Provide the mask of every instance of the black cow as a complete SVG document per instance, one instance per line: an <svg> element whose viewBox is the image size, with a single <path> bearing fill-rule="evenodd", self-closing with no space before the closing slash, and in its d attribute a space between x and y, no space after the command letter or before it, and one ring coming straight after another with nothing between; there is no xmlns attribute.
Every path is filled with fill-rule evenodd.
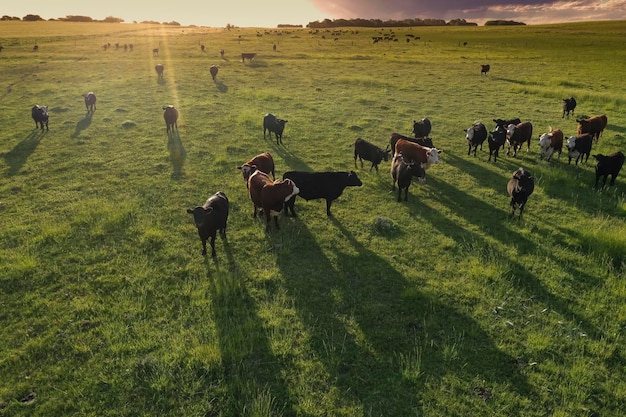
<svg viewBox="0 0 626 417"><path fill-rule="evenodd" d="M497 162L497 158L499 155L499 149L503 148L506 141L506 137L507 131L503 126L498 126L488 137L488 141L489 149L490 153L488 161L490 161L492 156L494 157L494 163Z"/></svg>
<svg viewBox="0 0 626 417"><path fill-rule="evenodd" d="M211 65L210 69L210 73L212 77L212 80L215 81L218 73L219 69L216 65Z"/></svg>
<svg viewBox="0 0 626 417"><path fill-rule="evenodd" d="M95 93L91 92L89 92L82 97L84 97L85 105L87 109L88 112L93 112L96 108L96 97Z"/></svg>
<svg viewBox="0 0 626 417"><path fill-rule="evenodd" d="M168 133L171 131L173 132L175 127L178 131L177 122L179 114L178 110L172 105L167 106L163 107L164 113L164 119L166 123L166 129Z"/></svg>
<svg viewBox="0 0 626 417"><path fill-rule="evenodd" d="M193 214L195 223L203 248L202 255L206 256L207 252L206 247L206 241L211 238L210 243L212 250L212 256L216 257L215 244L216 232L219 230L223 238L226 238L226 228L229 211L229 203L228 199L224 193L220 191L208 198L203 206L198 206L192 209L187 209L187 213Z"/></svg>
<svg viewBox="0 0 626 417"><path fill-rule="evenodd" d="M346 172L313 172L289 171L283 174L283 179L291 179L300 190L298 195L308 201L314 199L326 199L326 212L328 216L332 216L330 209L333 201L339 197L347 186L361 186L362 182L354 171ZM296 197L294 196L285 202L285 214L296 217L294 206Z"/></svg>
<svg viewBox="0 0 626 417"><path fill-rule="evenodd" d="M397 201L400 202L402 190L405 190L405 196L404 201L408 201L408 190L412 181L412 177L418 177L421 181L425 181L425 172L419 163L409 162L403 157L401 153L399 153L394 156L391 167L391 175L393 180L392 191L395 191L395 184L398 183L398 194Z"/></svg>
<svg viewBox="0 0 626 417"><path fill-rule="evenodd" d="M355 169L357 166L357 159L358 157L361 163L361 168L363 168L363 160L370 161L372 164L370 168L370 172L374 167L378 173L378 166L382 160L388 161L390 151L389 146L384 150L369 142L361 138L357 138L352 146L354 146L354 159Z"/></svg>
<svg viewBox="0 0 626 417"><path fill-rule="evenodd" d="M46 106L33 105L31 112L32 117L34 120L37 128L40 126L42 131L45 123L46 130L48 130L48 120L49 122L48 107Z"/></svg>
<svg viewBox="0 0 626 417"><path fill-rule="evenodd" d="M432 126L430 121L428 118L424 118L419 121L414 121L413 128L413 132L416 138L424 138L428 137L431 131Z"/></svg>
<svg viewBox="0 0 626 417"><path fill-rule="evenodd" d="M580 159L581 163L584 156L585 160L585 163L587 163L591 150L593 141L593 135L586 133L580 136L572 136L567 139L568 155L568 165L574 157L577 166Z"/></svg>
<svg viewBox="0 0 626 417"><path fill-rule="evenodd" d="M594 187L597 188L600 177L603 177L603 189L606 184L608 175L611 175L610 185L614 185L616 178L620 171L624 163L625 157L621 151L618 151L606 156L601 154L593 155L597 162L595 170L596 174L595 184Z"/></svg>
<svg viewBox="0 0 626 417"><path fill-rule="evenodd" d="M396 143L399 139L403 139L426 147L433 148L435 147L433 143L432 138L414 138L402 135L398 133L392 133L389 143L390 145L392 155L395 154L395 147Z"/></svg>
<svg viewBox="0 0 626 417"><path fill-rule="evenodd" d="M569 113L574 114L574 110L577 104L577 103L574 97L569 97L571 98L566 98L562 99L563 101L563 106L562 104L563 112L562 117L563 119L566 115L568 119L570 115L571 114Z"/></svg>
<svg viewBox="0 0 626 417"><path fill-rule="evenodd" d="M276 137L277 144L282 144L282 136L287 120L277 118L274 114L269 113L264 116L263 122L264 140L266 136L266 131L269 131L270 137L273 132Z"/></svg>
<svg viewBox="0 0 626 417"><path fill-rule="evenodd" d="M516 208L519 207L519 220L521 220L525 205L529 197L534 192L534 179L529 171L528 171L523 168L520 168L513 173L513 177L508 181L507 190L511 198L510 205L512 210L509 218L513 218Z"/></svg>
<svg viewBox="0 0 626 417"><path fill-rule="evenodd" d="M473 146L474 152L474 156L476 157L477 148L480 146L481 152L483 143L488 137L488 133L486 128L484 124L480 122L475 122L472 126L465 131L466 135L466 139L468 143L468 155L470 155Z"/></svg>
<svg viewBox="0 0 626 417"><path fill-rule="evenodd" d="M484 73L486 76L490 69L490 65L488 64L481 64L481 77Z"/></svg>

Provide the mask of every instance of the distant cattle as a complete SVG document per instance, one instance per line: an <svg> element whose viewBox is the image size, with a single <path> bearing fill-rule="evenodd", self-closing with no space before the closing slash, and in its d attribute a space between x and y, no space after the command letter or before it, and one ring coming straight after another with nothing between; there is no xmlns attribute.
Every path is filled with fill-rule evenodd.
<svg viewBox="0 0 626 417"><path fill-rule="evenodd" d="M199 46L201 47L201 51L204 52L205 52L205 46L206 45L202 44Z"/></svg>
<svg viewBox="0 0 626 417"><path fill-rule="evenodd" d="M34 45L33 47L33 51L36 52L40 49L39 48L38 45Z"/></svg>
<svg viewBox="0 0 626 417"><path fill-rule="evenodd" d="M159 54L159 49L157 48L155 48L151 51L153 52L153 56L158 56Z"/></svg>
<svg viewBox="0 0 626 417"><path fill-rule="evenodd" d="M507 129L507 140L509 145L507 151L507 156L510 152L511 147L513 147L513 157L516 157L517 150L521 148L524 142L528 143L527 144L527 152L530 152L530 144L532 137L533 125L529 122L523 122L516 125L510 123Z"/></svg>
<svg viewBox="0 0 626 417"><path fill-rule="evenodd" d="M424 118L419 121L414 120L413 125L413 132L416 138L425 138L429 136L432 129L431 121L428 118Z"/></svg>
<svg viewBox="0 0 626 417"><path fill-rule="evenodd" d="M551 130L550 132L542 134L539 139L539 145L541 150L540 159L544 159L544 158L548 161L550 161L554 153L558 153L558 157L559 161L562 152L564 137L564 133L559 129Z"/></svg>
<svg viewBox="0 0 626 417"><path fill-rule="evenodd" d="M155 66L155 70L157 74L158 78L163 78L164 69L164 65L162 64L158 64Z"/></svg>
<svg viewBox="0 0 626 417"><path fill-rule="evenodd" d="M577 166L580 159L581 162L584 156L585 160L585 163L587 163L591 151L593 140L593 136L587 133L579 136L572 136L567 139L568 155L568 163L569 165L574 157Z"/></svg>
<svg viewBox="0 0 626 417"><path fill-rule="evenodd" d="M578 119L576 120L579 124L577 132L579 136L586 133L591 134L595 141L597 143L602 133L608 122L607 115L601 115L595 116L584 119Z"/></svg>
<svg viewBox="0 0 626 417"><path fill-rule="evenodd" d="M566 98L562 99L563 103L562 104L563 113L562 114L562 118L566 117L569 118L571 112L572 116L576 107L577 103L574 97L569 97L571 98Z"/></svg>
<svg viewBox="0 0 626 417"><path fill-rule="evenodd" d="M263 119L263 125L264 139L265 139L267 130L268 132L269 130L270 138L272 133L274 133L276 137L276 144L282 144L282 136L287 120L277 118L276 116L268 112Z"/></svg>
<svg viewBox="0 0 626 417"><path fill-rule="evenodd" d="M511 198L510 204L511 210L510 218L513 218L515 213L516 208L519 208L519 219L521 220L524 209L528 199L534 190L534 179L530 172L522 168L520 168L514 172L512 178L508 181L507 188L508 193Z"/></svg>
<svg viewBox="0 0 626 417"><path fill-rule="evenodd" d="M163 107L164 113L164 119L166 123L166 129L168 133L176 128L178 131L177 122L179 114L178 110L172 105L167 106Z"/></svg>
<svg viewBox="0 0 626 417"><path fill-rule="evenodd" d="M240 166L237 166L237 169L241 170L243 178L246 182L246 186L249 178L251 174L258 170L266 174L271 174L273 179L275 179L275 166L272 155L268 152L265 152L256 156Z"/></svg>
<svg viewBox="0 0 626 417"><path fill-rule="evenodd" d="M331 209L332 202L342 195L344 189L348 186L361 186L362 182L354 171L347 172L343 171L339 172L313 172L289 171L283 174L283 179L289 179L293 181L299 189L299 196L308 201L314 199L326 199L326 212L327 216L332 216ZM285 211L287 215L296 216L294 208L296 198L294 194L285 204Z"/></svg>
<svg viewBox="0 0 626 417"><path fill-rule="evenodd" d="M357 138L352 146L354 147L354 159L355 169L357 166L357 159L358 157L361 163L361 168L363 168L363 160L370 161L372 164L370 168L370 172L374 167L378 173L378 166L383 160L388 162L390 150L389 146L384 150L369 142L361 138Z"/></svg>
<svg viewBox="0 0 626 417"><path fill-rule="evenodd" d="M422 146L433 148L435 147L433 143L432 138L414 138L402 135L398 133L392 133L389 143L391 151L392 156L395 152L395 148L396 144L399 139L403 139L410 142L416 143Z"/></svg>
<svg viewBox="0 0 626 417"><path fill-rule="evenodd" d="M224 49L220 49L219 54L220 52L220 56L223 60L225 52Z"/></svg>
<svg viewBox="0 0 626 417"><path fill-rule="evenodd" d="M425 172L418 163L407 161L401 153L397 153L393 158L390 172L393 180L392 191L396 190L395 189L396 182L398 186L398 192L397 201L400 202L403 189L405 192L405 196L404 201L408 201L408 190L412 181L412 177L418 177L422 182L425 178Z"/></svg>
<svg viewBox="0 0 626 417"><path fill-rule="evenodd" d="M96 97L95 93L91 92L88 93L83 95L85 104L86 107L88 112L93 112L96 108Z"/></svg>
<svg viewBox="0 0 626 417"><path fill-rule="evenodd" d="M35 122L37 129L40 125L42 131L45 123L46 130L48 130L48 124L49 118L48 111L48 107L44 106L34 105L31 110L32 117Z"/></svg>
<svg viewBox="0 0 626 417"><path fill-rule="evenodd" d="M215 81L219 70L217 66L215 65L211 65L210 69L210 73L212 77L212 80Z"/></svg>
<svg viewBox="0 0 626 417"><path fill-rule="evenodd" d="M408 141L400 138L396 143L394 155L401 152L406 160L418 163L426 171L431 165L439 162L439 155L442 151L435 148L424 147L424 146L414 143Z"/></svg>
<svg viewBox="0 0 626 417"><path fill-rule="evenodd" d="M251 61L256 57L256 53L242 53L241 56L242 63L243 61L244 63L247 58L249 60L247 61Z"/></svg>
<svg viewBox="0 0 626 417"><path fill-rule="evenodd" d="M489 147L490 154L488 160L490 162L492 155L494 159L494 163L497 162L497 157L499 156L499 152L500 148L503 148L506 141L506 137L507 131L503 126L498 126L495 130L491 132L487 139Z"/></svg>
<svg viewBox="0 0 626 417"><path fill-rule="evenodd" d="M468 143L468 151L467 155L470 155L472 148L474 152L474 156L476 156L478 145L482 149L483 142L487 139L488 135L488 131L483 123L477 121L469 128L465 131L466 135L466 139Z"/></svg>
<svg viewBox="0 0 626 417"><path fill-rule="evenodd" d="M226 236L226 229L229 212L229 203L228 199L224 193L220 191L209 197L203 206L198 206L192 209L187 209L187 213L194 215L194 221L198 231L199 236L202 242L202 256L207 255L206 242L210 237L210 243L212 250L212 256L216 257L215 244L216 232L219 230L224 239Z"/></svg>
<svg viewBox="0 0 626 417"><path fill-rule="evenodd" d="M272 181L267 174L257 170L248 178L248 188L249 194L254 206L254 217L256 218L258 209L262 210L266 219L266 231L270 232L270 221L273 216L276 228L279 231L278 217L283 208L285 203L299 193L299 188L291 179L287 179L276 181Z"/></svg>
<svg viewBox="0 0 626 417"><path fill-rule="evenodd" d="M488 64L484 64L482 65L481 66L481 77L484 73L486 76L490 69L490 65Z"/></svg>
<svg viewBox="0 0 626 417"><path fill-rule="evenodd" d="M606 156L601 154L593 155L597 162L595 169L596 176L594 188L595 186L597 188L600 177L603 177L603 188L606 184L608 175L611 175L610 185L614 185L616 178L620 171L624 163L625 157L622 152L618 151Z"/></svg>

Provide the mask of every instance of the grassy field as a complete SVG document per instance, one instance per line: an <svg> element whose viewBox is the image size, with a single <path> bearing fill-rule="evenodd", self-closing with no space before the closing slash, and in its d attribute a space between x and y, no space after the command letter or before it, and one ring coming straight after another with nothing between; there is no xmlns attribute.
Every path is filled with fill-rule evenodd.
<svg viewBox="0 0 626 417"><path fill-rule="evenodd" d="M610 122L592 153L626 151L625 21L546 26L395 29L398 42L371 43L382 30L356 29L312 33L307 29L216 29L142 25L0 22L0 127L0 416L623 416L626 411L626 184L623 176L603 191L593 190L594 162L568 166L566 153L557 161L540 161L536 138L530 151L488 162L486 150L468 157L464 132L476 119L493 128L492 119L516 117L533 122L535 138L552 127L574 135L576 120L561 118L561 98L577 97L576 116L606 113ZM350 144L359 136L384 148L392 131L410 135L413 119L431 118L433 143L444 152L424 183L411 185L408 203L396 203L387 162L378 173L357 167L363 186L350 188L333 204L334 217L326 217L324 201L296 202L299 218L280 218L281 230L266 234L263 222L252 217L252 205L237 165L266 150L273 154L279 178L285 170L355 170ZM204 258L192 218L186 211L221 189L232 202L226 239L216 239L217 259ZM506 182L520 165L533 172L537 184L521 221L510 220ZM262 135L262 117L268 111L288 120L282 146ZM180 110L179 134L167 137L161 108L171 103ZM36 131L29 111L34 104L50 106L50 131ZM98 96L97 111L87 115L82 95L92 90ZM241 63L241 52L257 52L255 61ZM221 67L215 83L208 72L211 64ZM164 80L159 81L153 67L165 64ZM488 76L479 75L483 63L492 65Z"/></svg>

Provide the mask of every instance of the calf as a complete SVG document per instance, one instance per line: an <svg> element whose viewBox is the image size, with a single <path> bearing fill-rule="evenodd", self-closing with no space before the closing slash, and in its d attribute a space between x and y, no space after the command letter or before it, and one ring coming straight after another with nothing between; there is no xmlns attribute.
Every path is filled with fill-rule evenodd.
<svg viewBox="0 0 626 417"><path fill-rule="evenodd" d="M161 79L163 78L164 66L163 64L158 64L155 66L155 70L159 79Z"/></svg>
<svg viewBox="0 0 626 417"><path fill-rule="evenodd" d="M217 66L215 65L211 65L210 69L210 73L212 77L212 80L215 81L219 70Z"/></svg>
<svg viewBox="0 0 626 417"><path fill-rule="evenodd" d="M488 143L490 152L488 161L490 161L492 156L494 157L494 163L497 162L497 158L499 155L499 149L504 147L504 143L506 142L506 136L507 130L503 126L499 126L493 131L491 133L488 137Z"/></svg>
<svg viewBox="0 0 626 417"><path fill-rule="evenodd" d="M579 119L575 120L579 123L577 133L579 136L586 133L591 134L597 144L601 135L608 122L607 116L605 114L591 117L584 119Z"/></svg>
<svg viewBox="0 0 626 417"><path fill-rule="evenodd" d="M574 157L577 166L580 159L581 162L584 156L585 158L585 163L587 163L592 147L593 137L591 134L585 134L578 136L572 136L567 139L568 155L568 165Z"/></svg>
<svg viewBox="0 0 626 417"><path fill-rule="evenodd" d="M516 157L517 150L521 148L524 142L528 143L527 144L527 152L530 152L530 144L532 137L532 132L533 128L531 122L523 122L516 125L510 123L507 128L507 140L509 145L507 151L507 156L510 152L512 146L514 151L513 157Z"/></svg>
<svg viewBox="0 0 626 417"><path fill-rule="evenodd" d="M595 168L596 178L594 187L597 188L600 177L603 177L603 189L606 184L608 175L611 175L610 185L614 185L616 178L620 171L624 163L625 157L621 151L618 151L606 156L600 154L592 156L598 161Z"/></svg>
<svg viewBox="0 0 626 417"><path fill-rule="evenodd" d="M428 169L431 165L439 162L439 153L443 152L435 148L428 148L415 143L410 142L403 139L400 139L396 142L395 153L402 153L407 160L418 163L424 170Z"/></svg>
<svg viewBox="0 0 626 417"><path fill-rule="evenodd" d="M199 236L202 242L202 255L206 256L207 252L206 247L206 241L211 238L210 243L212 250L212 256L216 258L215 244L216 232L219 230L223 238L226 238L226 227L229 211L229 203L228 199L224 193L220 191L207 199L203 206L198 206L192 209L187 209L187 213L192 214L198 231Z"/></svg>
<svg viewBox="0 0 626 417"><path fill-rule="evenodd" d="M270 232L270 221L273 216L276 228L279 231L278 217L285 203L299 193L299 189L293 181L289 179L272 181L267 174L257 170L251 174L248 180L248 188L249 194L254 206L254 216L256 219L258 207L262 210L266 218L266 231Z"/></svg>
<svg viewBox="0 0 626 417"><path fill-rule="evenodd" d="M265 152L256 156L240 166L237 166L237 169L241 170L244 179L247 186L250 175L257 170L269 175L271 173L273 179L275 179L275 166L272 155L269 152Z"/></svg>
<svg viewBox="0 0 626 417"><path fill-rule="evenodd" d="M269 113L264 116L263 122L264 140L266 136L266 131L269 131L270 137L273 132L276 137L276 143L279 144L279 139L282 145L282 136L287 120L277 118L274 114Z"/></svg>
<svg viewBox="0 0 626 417"><path fill-rule="evenodd" d="M361 186L362 182L354 171L346 172L311 172L289 171L283 174L283 179L289 179L293 181L299 189L299 196L308 201L314 199L326 199L326 212L327 216L332 216L331 209L332 202L339 197L347 186ZM286 199L285 210L287 215L297 216L294 209L295 201L295 195L287 201Z"/></svg>
<svg viewBox="0 0 626 417"><path fill-rule="evenodd" d="M40 125L42 131L45 123L46 130L48 130L48 122L49 118L48 111L48 106L43 106L35 105L32 107L31 114L33 119L36 125L36 130Z"/></svg>
<svg viewBox="0 0 626 417"><path fill-rule="evenodd" d="M570 113L573 115L575 107L576 107L577 103L574 97L569 97L571 98L566 98L562 99L563 103L562 105L563 111L562 118L565 118L566 115L569 119Z"/></svg>
<svg viewBox="0 0 626 417"><path fill-rule="evenodd" d="M413 132L416 138L424 138L428 137L431 131L431 123L428 118L424 118L419 121L413 121Z"/></svg>
<svg viewBox="0 0 626 417"><path fill-rule="evenodd" d="M474 152L475 158L478 146L482 149L483 142L487 139L488 135L487 129L483 123L479 122L474 122L473 126L466 130L466 139L468 143L468 151L467 155L470 155L473 146Z"/></svg>
<svg viewBox="0 0 626 417"><path fill-rule="evenodd" d="M481 67L481 77L484 73L486 76L490 69L490 65L488 64L482 64Z"/></svg>
<svg viewBox="0 0 626 417"><path fill-rule="evenodd" d="M416 143L425 147L434 148L432 138L414 138L402 135L398 133L392 133L389 143L391 151L392 156L395 152L395 148L396 144L399 139L403 139L410 142Z"/></svg>
<svg viewBox="0 0 626 417"><path fill-rule="evenodd" d="M392 191L395 190L395 184L398 183L398 194L397 201L401 202L401 195L403 188L405 191L405 196L404 201L408 201L408 189L411 184L413 175L419 178L422 182L425 174L423 169L417 164L413 162L410 163L403 158L402 154L398 153L393 158L391 169L391 175L393 180Z"/></svg>
<svg viewBox="0 0 626 417"><path fill-rule="evenodd" d="M542 134L539 139L539 145L541 149L540 159L546 158L547 161L550 161L554 153L557 152L559 161L562 151L564 137L563 132L559 129L555 130L551 130L550 132Z"/></svg>
<svg viewBox="0 0 626 417"><path fill-rule="evenodd" d="M529 197L534 192L534 179L529 171L525 170L524 168L520 168L513 173L513 177L508 181L507 188L508 193L511 198L510 205L512 210L509 218L513 218L517 207L519 207L519 220L521 220L525 205Z"/></svg>
<svg viewBox="0 0 626 417"><path fill-rule="evenodd" d="M96 96L93 92L89 92L82 97L84 97L85 105L87 109L88 112L93 112L96 108Z"/></svg>
<svg viewBox="0 0 626 417"><path fill-rule="evenodd" d="M174 126L178 130L177 124L177 120L179 115L178 111L172 104L167 106L163 107L164 113L164 119L166 123L166 129L168 133L174 130Z"/></svg>
<svg viewBox="0 0 626 417"><path fill-rule="evenodd" d="M361 168L363 168L363 160L371 161L370 173L373 167L378 173L378 166L382 160L388 161L390 151L389 146L384 150L360 138L357 138L352 146L354 146L354 159L355 169L357 166L356 160L358 157L361 163Z"/></svg>

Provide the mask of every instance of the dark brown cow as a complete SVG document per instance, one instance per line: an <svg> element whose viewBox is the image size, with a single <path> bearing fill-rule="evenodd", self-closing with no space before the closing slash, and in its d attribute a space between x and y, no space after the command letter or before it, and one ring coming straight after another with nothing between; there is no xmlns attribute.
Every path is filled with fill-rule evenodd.
<svg viewBox="0 0 626 417"><path fill-rule="evenodd" d="M266 231L270 232L270 222L272 217L274 218L276 229L279 230L278 216L283 209L285 202L299 193L299 189L293 181L289 179L272 181L268 175L262 172L257 170L248 178L248 191L254 207L254 217L257 218L257 208L262 210L266 219Z"/></svg>
<svg viewBox="0 0 626 417"><path fill-rule="evenodd" d="M512 146L514 151L513 157L516 157L518 148L519 150L525 141L527 144L527 152L530 152L530 144L532 137L533 125L529 122L523 122L516 125L510 124L507 128L507 140L509 144L507 151L507 156L510 152Z"/></svg>
<svg viewBox="0 0 626 417"><path fill-rule="evenodd" d="M608 122L607 116L605 114L591 117L584 119L578 119L576 120L579 124L577 132L579 137L580 136L586 133L591 134L597 144L601 135Z"/></svg>
<svg viewBox="0 0 626 417"><path fill-rule="evenodd" d="M508 181L507 188L508 193L511 198L510 205L512 210L509 218L513 218L517 207L519 207L519 220L521 220L524 208L529 196L534 192L534 179L529 171L528 171L523 168L520 168L514 172L512 178Z"/></svg>
<svg viewBox="0 0 626 417"><path fill-rule="evenodd" d="M241 56L242 62L246 62L245 61L247 58L250 62L251 61L256 57L256 53L242 53Z"/></svg>
<svg viewBox="0 0 626 417"><path fill-rule="evenodd" d="M211 65L210 69L210 73L212 77L213 81L215 81L219 70L217 66L215 65Z"/></svg>
<svg viewBox="0 0 626 417"><path fill-rule="evenodd" d="M593 155L597 162L595 170L596 174L595 184L594 187L597 188L600 177L603 177L603 188L606 184L608 175L611 175L610 185L614 185L616 178L620 171L624 163L625 157L622 152L618 151L606 156L601 154Z"/></svg>
<svg viewBox="0 0 626 417"><path fill-rule="evenodd" d="M272 155L268 152L265 152L256 156L240 166L237 166L237 169L241 170L243 177L247 185L247 182L251 174L257 170L258 170L266 174L271 174L273 179L275 179L275 166Z"/></svg>
<svg viewBox="0 0 626 417"><path fill-rule="evenodd" d="M166 123L166 129L168 133L176 128L178 131L177 122L179 114L177 109L172 105L167 106L163 107L164 113L164 119Z"/></svg>
<svg viewBox="0 0 626 417"><path fill-rule="evenodd" d="M481 66L481 77L484 73L486 76L490 69L490 65L488 64L484 64L482 65Z"/></svg>
<svg viewBox="0 0 626 417"><path fill-rule="evenodd" d="M157 74L158 78L163 78L164 66L163 64L158 64L155 66L155 70Z"/></svg>
<svg viewBox="0 0 626 417"><path fill-rule="evenodd" d="M96 108L96 97L95 93L91 92L89 92L82 97L84 97L85 105L87 109L88 112L93 112Z"/></svg>

